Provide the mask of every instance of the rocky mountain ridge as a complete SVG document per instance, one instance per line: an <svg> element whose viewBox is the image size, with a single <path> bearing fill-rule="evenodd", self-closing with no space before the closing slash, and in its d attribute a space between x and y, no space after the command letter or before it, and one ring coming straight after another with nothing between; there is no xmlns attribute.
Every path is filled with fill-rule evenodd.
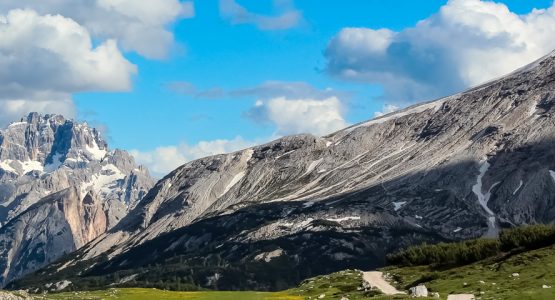
<svg viewBox="0 0 555 300"><path fill-rule="evenodd" d="M100 236L67 259L37 273L91 284L91 278L129 271L137 282L152 282L154 273L163 280L169 280L178 274L187 274L189 280L201 286L229 289L277 289L293 285L304 278L345 268L370 269L384 264L385 254L412 243L460 239L495 235L500 228L529 223L555 223L555 51L540 60L507 76L459 94L415 106L344 129L325 137L302 135L288 137L237 152L200 159L186 164L160 180L138 205L116 226ZM45 282L31 277L17 284L28 286ZM162 265L163 272L157 274L144 266Z"/></svg>
<svg viewBox="0 0 555 300"><path fill-rule="evenodd" d="M7 128L0 130L0 224L0 253L1 279L3 283L34 270L58 258L79 248L119 222L137 203L154 183L147 170L135 164L134 160L127 152L119 150L109 151L107 144L96 129L90 127L85 123L79 123L57 115L43 115L32 113L20 121L10 124Z"/></svg>

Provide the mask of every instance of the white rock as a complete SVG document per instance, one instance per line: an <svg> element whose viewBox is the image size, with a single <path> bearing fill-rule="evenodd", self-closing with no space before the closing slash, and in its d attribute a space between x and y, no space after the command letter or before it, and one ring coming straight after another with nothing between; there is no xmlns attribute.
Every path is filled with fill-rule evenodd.
<svg viewBox="0 0 555 300"><path fill-rule="evenodd" d="M519 277L519 273L512 273L512 277Z"/></svg>
<svg viewBox="0 0 555 300"><path fill-rule="evenodd" d="M425 285L418 285L418 286L410 288L410 293L412 296L413 297L428 297L428 291Z"/></svg>
<svg viewBox="0 0 555 300"><path fill-rule="evenodd" d="M551 286L547 285L544 284L543 286L542 284L542 288L547 289L551 288Z"/></svg>
<svg viewBox="0 0 555 300"><path fill-rule="evenodd" d="M320 294L318 298L321 299L325 298L325 294L321 294L321 296Z"/></svg>

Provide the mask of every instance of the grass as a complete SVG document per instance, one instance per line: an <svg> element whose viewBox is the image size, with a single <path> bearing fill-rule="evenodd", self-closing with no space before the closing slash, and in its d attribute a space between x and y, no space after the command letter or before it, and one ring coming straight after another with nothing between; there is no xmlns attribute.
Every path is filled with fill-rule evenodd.
<svg viewBox="0 0 555 300"><path fill-rule="evenodd" d="M116 288L101 291L79 292L71 292L34 296L34 299L55 300L67 300L71 299L90 300L98 300L103 299L108 300L112 299L125 300L150 300L155 299L174 300L211 300L215 299L220 300L233 300L237 299L252 300L300 300L304 298L295 296L282 292L273 293L259 292L219 292L214 291L204 292L176 292L153 289L135 288Z"/></svg>
<svg viewBox="0 0 555 300"><path fill-rule="evenodd" d="M555 299L555 245L510 256L497 256L464 266L440 269L429 266L389 267L381 270L395 280L392 284L402 291L422 282L432 292L438 292L441 299L447 299L448 294L475 294L477 299L530 300L547 300ZM215 299L269 300L334 299L340 300L344 297L350 300L371 299L379 300L394 299L409 299L408 295L385 296L374 290L364 291L363 287L362 272L357 270L345 270L336 273L315 277L304 281L299 287L289 290L275 293L253 292L225 292L213 291L191 292L174 292L151 289L129 288L117 288L99 291L83 292L71 292L34 296L35 299L54 300L77 299L91 300L110 299L133 300L168 299L166 300L179 299L204 300ZM543 284L554 288L542 288ZM518 276L512 275L518 272Z"/></svg>
<svg viewBox="0 0 555 300"><path fill-rule="evenodd" d="M406 288L422 281L431 291L439 292L444 300L448 294L460 293L473 294L482 299L529 299L540 300L555 299L555 245L544 248L526 252L506 258L499 257L487 259L476 263L444 270L434 270L427 266L396 268L388 268L383 270L396 278L399 288ZM553 286L554 288L544 289L543 285ZM518 276L512 275L518 272Z"/></svg>
<svg viewBox="0 0 555 300"><path fill-rule="evenodd" d="M340 299L344 297L350 300L367 299L381 293L377 291L368 291L366 292L362 289L363 285L362 272L358 270L345 270L339 272L312 278L304 281L299 287L288 291L291 294L301 296L305 299L318 299L321 295L325 295L323 299Z"/></svg>

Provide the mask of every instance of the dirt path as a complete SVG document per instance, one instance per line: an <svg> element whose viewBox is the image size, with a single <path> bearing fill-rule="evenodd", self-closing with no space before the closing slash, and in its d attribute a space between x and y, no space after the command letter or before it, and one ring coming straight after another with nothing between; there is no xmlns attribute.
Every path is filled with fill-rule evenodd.
<svg viewBox="0 0 555 300"><path fill-rule="evenodd" d="M383 272L373 271L371 272L363 272L363 280L364 280L370 284L370 286L374 287L378 289L383 293L386 295L404 294L404 292L398 290L386 281L383 277Z"/></svg>

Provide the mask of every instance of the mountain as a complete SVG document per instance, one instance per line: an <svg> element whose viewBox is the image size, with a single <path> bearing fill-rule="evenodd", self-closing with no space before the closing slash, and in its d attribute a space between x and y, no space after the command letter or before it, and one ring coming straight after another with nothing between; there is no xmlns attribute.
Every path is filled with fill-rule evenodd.
<svg viewBox="0 0 555 300"><path fill-rule="evenodd" d="M186 164L160 180L122 221L71 256L13 284L12 287L38 287L60 280L70 280L76 288L105 285L126 274L133 284L150 286L154 283L183 282L219 289L280 289L294 285L308 277L348 268L370 269L384 265L386 254L413 243L457 240L485 236L495 236L501 228L533 223L553 223L555 219L555 51L540 60L507 76L459 94L409 108L358 124L324 137L305 135L291 136L238 152L204 158Z"/></svg>
<svg viewBox="0 0 555 300"><path fill-rule="evenodd" d="M98 131L84 123L75 122L58 115L42 115L31 113L19 122L13 123L0 131L0 232L0 281L4 284L58 259L63 255L74 251L115 225L131 210L155 183L146 169L136 165L133 159L127 152L119 150L109 151L107 144L101 137Z"/></svg>

